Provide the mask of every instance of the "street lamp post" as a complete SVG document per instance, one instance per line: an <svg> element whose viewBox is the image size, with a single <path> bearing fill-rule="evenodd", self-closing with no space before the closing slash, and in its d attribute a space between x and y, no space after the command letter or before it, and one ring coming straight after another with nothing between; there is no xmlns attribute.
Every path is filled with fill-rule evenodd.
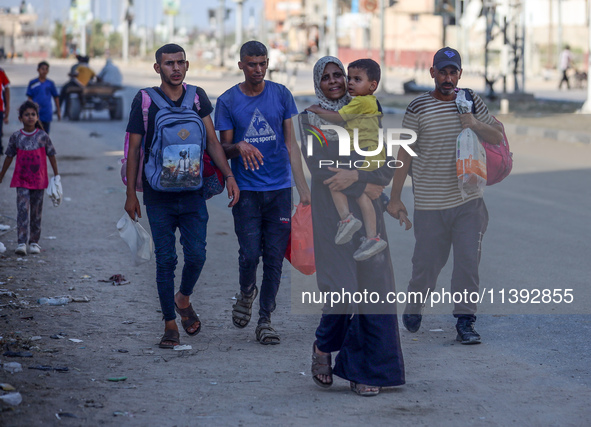
<svg viewBox="0 0 591 427"><path fill-rule="evenodd" d="M591 72L591 5L588 5L588 23L587 21L588 27L588 73ZM587 98L584 104L581 109L580 113L591 113L591 85L587 84Z"/></svg>

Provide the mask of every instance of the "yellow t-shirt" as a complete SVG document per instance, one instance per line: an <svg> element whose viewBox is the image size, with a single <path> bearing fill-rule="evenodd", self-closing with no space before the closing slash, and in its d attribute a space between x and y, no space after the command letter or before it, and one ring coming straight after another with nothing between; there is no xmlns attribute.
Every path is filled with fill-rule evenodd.
<svg viewBox="0 0 591 427"><path fill-rule="evenodd" d="M76 68L77 74L76 79L79 81L82 86L87 86L90 81L95 75L94 71L90 68L88 66L80 65Z"/></svg>
<svg viewBox="0 0 591 427"><path fill-rule="evenodd" d="M379 118L382 116L378 109L377 100L374 95L368 95L354 97L349 103L338 111L341 117L346 123L345 127L350 134L351 144L351 150L354 151L354 136L353 129L358 128L358 133L359 147L367 151L374 150L378 147L379 129ZM376 155L366 157L366 160L370 161L370 167L363 169L370 171L378 168L378 163L371 160L386 160L386 154L384 148L380 153Z"/></svg>

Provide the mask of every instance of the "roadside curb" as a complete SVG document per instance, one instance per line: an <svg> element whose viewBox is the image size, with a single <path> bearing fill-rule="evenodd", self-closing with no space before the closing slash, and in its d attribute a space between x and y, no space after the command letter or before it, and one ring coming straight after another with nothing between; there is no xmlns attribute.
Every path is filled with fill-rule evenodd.
<svg viewBox="0 0 591 427"><path fill-rule="evenodd" d="M506 124L504 122L505 131L510 134L536 137L555 140L560 142L575 143L591 144L591 134L583 132L575 132L564 130L541 128L510 123Z"/></svg>

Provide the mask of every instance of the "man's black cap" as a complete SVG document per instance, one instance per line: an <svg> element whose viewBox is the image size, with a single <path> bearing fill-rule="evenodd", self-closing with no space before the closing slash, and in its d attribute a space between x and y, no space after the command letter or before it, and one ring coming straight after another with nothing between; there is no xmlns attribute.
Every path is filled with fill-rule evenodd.
<svg viewBox="0 0 591 427"><path fill-rule="evenodd" d="M460 70L462 69L461 63L461 59L460 55L458 51L452 48L448 47L444 47L438 51L434 56L433 61L433 66L439 70L440 70L448 66L453 66Z"/></svg>

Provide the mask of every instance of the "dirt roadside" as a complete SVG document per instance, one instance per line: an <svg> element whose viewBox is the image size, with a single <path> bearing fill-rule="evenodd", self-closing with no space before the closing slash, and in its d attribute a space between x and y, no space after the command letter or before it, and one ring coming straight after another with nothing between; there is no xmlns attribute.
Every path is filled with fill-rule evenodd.
<svg viewBox="0 0 591 427"><path fill-rule="evenodd" d="M3 351L31 351L32 358L0 357L1 363L20 362L24 371L12 374L0 369L0 383L12 384L24 399L20 406L0 412L0 426L86 425L307 425L321 421L337 425L362 424L429 425L585 425L590 414L587 404L590 394L588 387L554 371L551 367L533 364L503 346L503 337L498 331L512 328L508 318L497 318L494 326L484 320L479 332L489 339L481 346L466 347L455 344L449 316L429 316L418 335L401 332L408 380L405 386L387 390L373 400L359 397L348 391L348 383L337 379L333 390L317 390L309 375L310 353L317 317L289 314L289 275L286 270L274 322L282 337L281 346L260 346L254 338L254 324L241 331L231 325L230 310L237 280L237 248L231 214L222 195L209 203L208 259L192 302L205 323L198 337L181 336L182 343L192 345L192 350L176 352L156 348L162 329L154 277L154 261L139 267L132 266L130 253L116 234L115 224L123 213L124 189L119 178L118 155L111 152L110 133L92 139L85 127L65 122L55 128L54 140L59 141L59 164L67 200L58 209L45 202L40 256L17 257L13 252L16 238L14 230L0 237L8 251L0 257L0 287L16 294L0 296L0 333ZM15 192L5 183L0 186L0 214L15 218ZM88 303L70 303L61 307L39 306L37 298L61 295L90 298ZM122 273L131 283L120 287L97 281ZM68 372L44 371L29 368L39 365L68 368ZM1 222L14 226L15 222L3 216ZM125 381L113 382L108 379L126 377ZM406 277L397 278L399 289ZM51 339L58 333L66 338Z"/></svg>

